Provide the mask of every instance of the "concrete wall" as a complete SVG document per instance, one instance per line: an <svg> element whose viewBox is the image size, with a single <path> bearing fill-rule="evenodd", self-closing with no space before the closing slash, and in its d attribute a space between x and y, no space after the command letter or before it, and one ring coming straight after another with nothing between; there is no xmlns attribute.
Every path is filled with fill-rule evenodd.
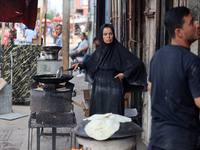
<svg viewBox="0 0 200 150"><path fill-rule="evenodd" d="M200 1L198 0L193 0L191 1L187 1L187 6L190 10L191 12L194 16L196 21L199 22L200 20ZM199 56L200 56L200 49L199 51L200 45L199 47L200 43L199 40L195 42L194 42L191 47L191 51L195 54Z"/></svg>
<svg viewBox="0 0 200 150"><path fill-rule="evenodd" d="M87 13L88 9L87 2L88 4L87 0L76 0L76 9L82 9L83 11L83 15L84 17Z"/></svg>
<svg viewBox="0 0 200 150"><path fill-rule="evenodd" d="M96 23L95 19L96 11L96 0L90 0L90 11L87 15L87 20L89 21L85 24L88 26L88 32L87 30L88 34L86 35L88 35L89 49L91 54L93 51L93 38L96 37L96 32L95 34L96 30Z"/></svg>
<svg viewBox="0 0 200 150"><path fill-rule="evenodd" d="M144 52L145 56L144 57L144 61L146 68L147 74L149 74L149 71L150 61L156 50L156 15L155 15L152 17L145 15L145 31L146 35L144 35L145 39L145 48ZM151 121L151 111L150 107L151 105L150 100L150 96L148 92L144 93L144 98L143 117L143 131L142 138L145 143L148 144L150 135ZM155 0L146 0L146 5L149 6L145 8L146 13L147 12L151 12L156 14L156 5L157 5Z"/></svg>

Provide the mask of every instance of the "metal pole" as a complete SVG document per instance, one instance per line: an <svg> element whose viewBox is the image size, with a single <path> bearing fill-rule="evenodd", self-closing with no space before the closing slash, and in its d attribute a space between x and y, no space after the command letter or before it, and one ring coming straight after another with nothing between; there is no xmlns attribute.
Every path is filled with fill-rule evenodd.
<svg viewBox="0 0 200 150"><path fill-rule="evenodd" d="M56 150L56 127L52 127L52 150Z"/></svg>
<svg viewBox="0 0 200 150"><path fill-rule="evenodd" d="M1 45L5 44L4 43L4 39L5 27L5 22L2 22L2 32L1 41Z"/></svg>
<svg viewBox="0 0 200 150"><path fill-rule="evenodd" d="M41 128L37 127L37 150L40 150L40 129Z"/></svg>
<svg viewBox="0 0 200 150"><path fill-rule="evenodd" d="M69 69L69 47L70 31L69 29L70 25L70 0L63 0L63 17L62 32L62 47L63 63L63 74L67 74L67 71L65 71L68 67Z"/></svg>
<svg viewBox="0 0 200 150"><path fill-rule="evenodd" d="M72 15L72 20L73 20L72 34L73 33L73 36L75 35L75 29L74 29L75 25L74 25L74 17L75 17L75 0L73 0L73 15ZM73 40L75 40L73 39ZM73 41L73 42L75 42Z"/></svg>

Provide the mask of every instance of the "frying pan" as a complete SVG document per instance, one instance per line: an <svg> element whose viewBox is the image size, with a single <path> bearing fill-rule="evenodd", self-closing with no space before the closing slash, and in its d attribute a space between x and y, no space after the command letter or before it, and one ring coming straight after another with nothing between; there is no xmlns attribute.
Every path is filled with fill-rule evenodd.
<svg viewBox="0 0 200 150"><path fill-rule="evenodd" d="M58 68L60 69L57 70L56 76L57 78L62 76L63 71L63 67L62 66ZM72 68L68 68L70 69L66 69L65 71L72 71L74 69Z"/></svg>
<svg viewBox="0 0 200 150"><path fill-rule="evenodd" d="M75 76L71 75L62 75L62 76L57 78L56 75L57 74L45 74L41 75L36 75L32 77L35 81L47 84L57 84L65 82L67 82L73 78Z"/></svg>

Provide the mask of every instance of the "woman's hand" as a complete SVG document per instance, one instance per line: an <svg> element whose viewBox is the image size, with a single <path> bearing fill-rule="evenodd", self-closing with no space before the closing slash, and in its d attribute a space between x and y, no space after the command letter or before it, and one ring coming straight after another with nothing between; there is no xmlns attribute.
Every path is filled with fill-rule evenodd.
<svg viewBox="0 0 200 150"><path fill-rule="evenodd" d="M73 71L77 71L79 66L80 66L80 63L76 63L72 65Z"/></svg>
<svg viewBox="0 0 200 150"><path fill-rule="evenodd" d="M122 79L125 78L124 74L122 73L120 73L113 78L119 78L122 83Z"/></svg>

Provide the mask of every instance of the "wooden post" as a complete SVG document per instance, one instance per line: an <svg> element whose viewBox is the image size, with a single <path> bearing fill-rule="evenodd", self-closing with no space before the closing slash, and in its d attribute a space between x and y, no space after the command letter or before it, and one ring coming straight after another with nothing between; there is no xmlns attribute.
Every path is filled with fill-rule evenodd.
<svg viewBox="0 0 200 150"><path fill-rule="evenodd" d="M14 38L11 34L11 45L14 45ZM15 24L16 23L12 22L12 26L11 29L14 29ZM11 33L12 33L12 32L11 31Z"/></svg>
<svg viewBox="0 0 200 150"><path fill-rule="evenodd" d="M75 5L75 0L73 0L73 12L72 16L73 24L72 30L73 36L75 33L75 31L74 26L75 28L74 21L75 10L74 6L75 8L74 3Z"/></svg>
<svg viewBox="0 0 200 150"><path fill-rule="evenodd" d="M115 6L114 8L115 4L114 6L115 2L116 1L112 0L112 24L116 23L115 22L115 14L114 10L115 12Z"/></svg>
<svg viewBox="0 0 200 150"><path fill-rule="evenodd" d="M46 24L47 14L45 14L45 18L44 29L44 46L46 46L46 26L47 22Z"/></svg>
<svg viewBox="0 0 200 150"><path fill-rule="evenodd" d="M5 22L2 22L2 31L1 44L2 46L4 43L4 38L5 26Z"/></svg>
<svg viewBox="0 0 200 150"><path fill-rule="evenodd" d="M137 52L136 53L138 58L143 59L141 58L140 57L140 50L141 44L140 43L141 39L140 41L141 33L141 19L140 14L141 16L140 12L141 14L141 3L138 3L138 9L137 24L138 24L137 29L137 51L136 49Z"/></svg>
<svg viewBox="0 0 200 150"><path fill-rule="evenodd" d="M179 0L174 0L173 3L174 8L175 7L179 6Z"/></svg>
<svg viewBox="0 0 200 150"><path fill-rule="evenodd" d="M118 24L117 26L118 18L118 3L119 2L115 1L114 6L114 15L115 21L112 23L114 23L115 31L115 35L117 38L118 34Z"/></svg>
<svg viewBox="0 0 200 150"><path fill-rule="evenodd" d="M64 71L69 68L69 46L70 30L69 31L70 23L70 0L63 0L63 16L62 31L62 47L63 63L63 74L67 74L67 71Z"/></svg>
<svg viewBox="0 0 200 150"><path fill-rule="evenodd" d="M73 0L73 12L72 17L73 21L72 26L72 34L73 32L72 42L73 44L77 43L76 37L75 34L75 26L74 22L75 12L75 0Z"/></svg>
<svg viewBox="0 0 200 150"><path fill-rule="evenodd" d="M121 3L122 5L121 0L118 0L118 38L117 36L118 41L122 42L121 41L121 32L122 34L121 29L121 23L122 25L121 18L122 20L121 12L122 10L121 5Z"/></svg>
<svg viewBox="0 0 200 150"><path fill-rule="evenodd" d="M39 32L39 36L38 34L39 38L39 45L41 45L41 41L42 33L42 12L41 8L38 8L37 11L37 13L40 13L40 21Z"/></svg>

